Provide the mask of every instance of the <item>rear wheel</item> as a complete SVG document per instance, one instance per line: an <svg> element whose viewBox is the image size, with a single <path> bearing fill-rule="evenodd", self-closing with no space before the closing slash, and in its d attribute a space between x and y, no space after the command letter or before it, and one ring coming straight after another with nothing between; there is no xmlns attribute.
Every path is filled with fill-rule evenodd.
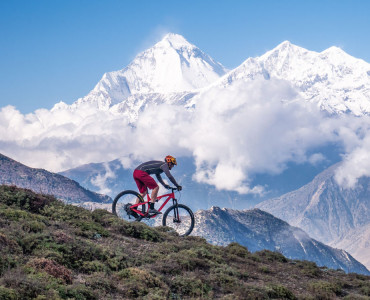
<svg viewBox="0 0 370 300"><path fill-rule="evenodd" d="M140 194L134 191L128 190L120 193L116 196L113 202L112 207L112 212L119 217L129 222L136 221L139 216L136 212L131 211L129 208L131 205L135 204L138 198L140 202L144 202L144 201ZM142 205L137 207L137 211L138 210L145 214L146 210L146 205Z"/></svg>
<svg viewBox="0 0 370 300"><path fill-rule="evenodd" d="M194 217L193 213L190 208L182 204L173 205L167 209L163 216L162 225L170 227L173 229L181 236L185 236L189 235L192 231L194 227Z"/></svg>

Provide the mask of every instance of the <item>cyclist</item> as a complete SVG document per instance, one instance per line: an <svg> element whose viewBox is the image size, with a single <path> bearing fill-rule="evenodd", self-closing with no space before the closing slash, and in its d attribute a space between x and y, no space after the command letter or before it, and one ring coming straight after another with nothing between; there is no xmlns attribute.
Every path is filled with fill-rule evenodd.
<svg viewBox="0 0 370 300"><path fill-rule="evenodd" d="M159 187L155 180L150 176L155 174L158 180L167 190L171 187L164 182L160 174L164 172L170 181L176 186L179 191L183 188L176 182L175 178L171 175L170 171L177 163L176 158L172 156L167 155L163 161L149 161L141 164L134 170L133 177L136 183L140 193L143 198L147 193L147 189L152 189L150 208L148 212L151 214L161 214L161 212L157 211L154 207L157 197ZM139 199L136 199L136 205L139 201Z"/></svg>

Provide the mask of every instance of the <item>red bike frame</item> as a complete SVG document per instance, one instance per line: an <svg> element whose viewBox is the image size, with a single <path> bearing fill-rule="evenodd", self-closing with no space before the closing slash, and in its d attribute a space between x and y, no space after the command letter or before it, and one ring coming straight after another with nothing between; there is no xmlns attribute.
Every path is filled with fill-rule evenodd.
<svg viewBox="0 0 370 300"><path fill-rule="evenodd" d="M148 208L149 208L149 204L151 200L151 199L148 192L147 195L147 201L145 202L140 202L131 206L130 205L131 210L144 217L148 214L148 209L145 210L145 213L137 209L140 205L141 206L148 204ZM175 199L174 189L172 189L172 192L168 194L160 195L162 196L157 196L157 201L158 201L166 196L167 198L158 210L159 211L161 211L166 204L167 204L170 199ZM153 218L158 215L152 215L154 216L150 216L150 218Z"/></svg>

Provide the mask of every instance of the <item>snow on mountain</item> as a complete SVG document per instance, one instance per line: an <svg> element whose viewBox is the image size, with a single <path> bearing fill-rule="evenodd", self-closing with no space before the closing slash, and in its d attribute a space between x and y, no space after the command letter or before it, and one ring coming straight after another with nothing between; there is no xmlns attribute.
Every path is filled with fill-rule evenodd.
<svg viewBox="0 0 370 300"><path fill-rule="evenodd" d="M117 71L105 73L102 78L91 92L86 96L76 101L73 106L77 107L85 103L94 103L98 109L107 109L116 104L121 103L123 104L115 109L116 111L123 112L135 106L140 107L142 95L150 95L148 101L168 95L170 99L176 100L176 94L181 99L185 92L196 90L207 86L226 73L227 69L203 52L180 35L169 33L159 42L152 47L136 56L134 60L124 69Z"/></svg>
<svg viewBox="0 0 370 300"><path fill-rule="evenodd" d="M315 103L320 106L321 109L326 110L330 113L343 113L350 112L357 116L370 113L370 64L360 59L356 59L337 47L331 47L320 53L304 49L285 41L272 50L259 57L253 58L249 58L241 65L224 76L217 84L226 87L230 86L234 81L239 80L249 81L258 78L263 78L267 80L273 77L285 80L289 82L295 87L302 98Z"/></svg>
<svg viewBox="0 0 370 300"><path fill-rule="evenodd" d="M266 80L273 78L285 80L292 85L303 99L315 103L323 110L336 114L349 112L357 116L370 113L370 64L360 59L354 58L337 47L331 47L321 52L310 51L286 41L259 57L249 58L238 67L230 71L203 52L180 35L169 33L160 41L152 47L137 55L133 61L122 70L105 73L102 78L91 92L71 105L68 109L75 109L82 108L88 105L100 110L108 110L128 117L131 122L137 120L138 113L149 104L159 104L164 103L181 105L188 107L195 104L200 97L199 93L217 87L229 88L237 81L249 82L259 78ZM64 109L64 105L58 104L53 109Z"/></svg>

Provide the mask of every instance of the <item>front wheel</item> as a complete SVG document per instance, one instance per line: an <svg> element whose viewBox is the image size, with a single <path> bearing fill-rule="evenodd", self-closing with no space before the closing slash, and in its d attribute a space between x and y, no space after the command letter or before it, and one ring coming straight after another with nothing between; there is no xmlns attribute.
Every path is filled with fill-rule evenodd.
<svg viewBox="0 0 370 300"><path fill-rule="evenodd" d="M194 215L190 208L182 204L175 204L168 208L165 212L163 216L163 221L162 219L163 226L167 226L173 229L181 236L185 236L189 235L192 231L194 227Z"/></svg>

